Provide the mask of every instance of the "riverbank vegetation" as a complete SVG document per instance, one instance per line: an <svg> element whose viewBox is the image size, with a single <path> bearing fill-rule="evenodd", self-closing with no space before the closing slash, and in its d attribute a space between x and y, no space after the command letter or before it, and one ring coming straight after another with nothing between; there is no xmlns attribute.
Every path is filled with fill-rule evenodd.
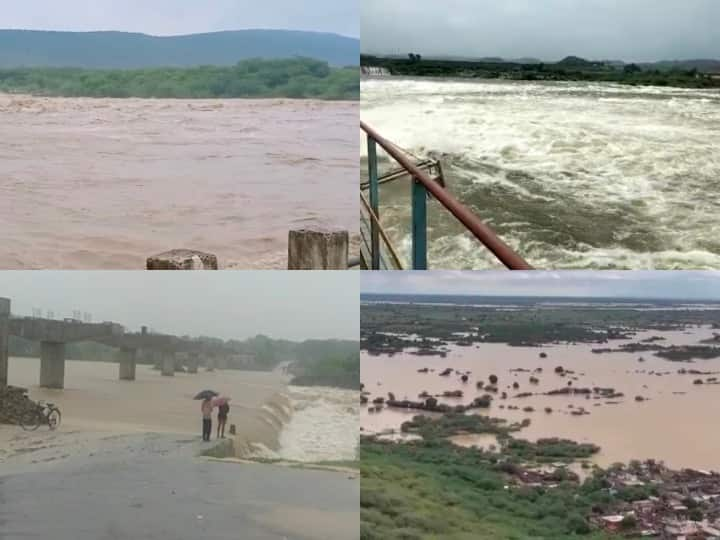
<svg viewBox="0 0 720 540"><path fill-rule="evenodd" d="M28 94L39 96L132 98L309 98L327 100L359 100L359 74L356 67L332 68L327 62L306 58L287 59L252 59L240 61L234 66L203 66L187 68L153 68L129 70L111 70L68 68L21 68L0 70L0 92Z"/></svg>
<svg viewBox="0 0 720 540"><path fill-rule="evenodd" d="M360 372L359 351L357 350L349 354L319 357L305 362L292 365L290 370L295 374L290 384L301 386L326 386L356 390L360 388Z"/></svg>
<svg viewBox="0 0 720 540"><path fill-rule="evenodd" d="M606 82L637 86L661 86L695 88L720 88L720 73L706 73L695 67L687 69L681 65L664 63L644 65L589 61L581 58L570 56L556 63L503 61L502 59L470 60L428 59L412 53L406 58L361 55L361 66L384 68L391 75L433 77L449 77L541 81L573 81Z"/></svg>
<svg viewBox="0 0 720 540"><path fill-rule="evenodd" d="M554 487L521 485L513 480L522 468L522 459L509 451L497 453L459 447L439 439L400 443L396 443L363 437L361 444L361 540L416 540L438 538L453 540L480 539L546 539L561 540L582 537L588 539L605 539L611 537L590 526L589 518L594 508L606 501L607 495L601 482L587 482L581 486L571 474L560 474L566 469L560 468L552 475Z"/></svg>

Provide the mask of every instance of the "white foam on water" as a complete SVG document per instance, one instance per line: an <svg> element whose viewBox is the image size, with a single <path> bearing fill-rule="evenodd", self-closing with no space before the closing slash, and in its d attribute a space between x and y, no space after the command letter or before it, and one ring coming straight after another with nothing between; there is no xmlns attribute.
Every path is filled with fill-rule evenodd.
<svg viewBox="0 0 720 540"><path fill-rule="evenodd" d="M280 458L296 461L309 462L347 460L357 459L359 439L359 399L357 391L320 387L290 387L290 398L294 410L292 418L280 434L280 447L277 453Z"/></svg>
<svg viewBox="0 0 720 540"><path fill-rule="evenodd" d="M292 386L287 389L288 406L283 406L281 411L274 405L266 410L265 421L278 431L277 444L273 441L271 446L259 440L255 440L239 449L238 456L306 462L357 460L359 439L359 401L358 392L354 391L323 387L298 387Z"/></svg>
<svg viewBox="0 0 720 540"><path fill-rule="evenodd" d="M436 155L444 164L451 191L497 229L504 239L537 266L560 268L604 267L651 268L717 268L719 259L720 185L720 91L624 86L612 84L385 79L361 81L362 119L399 146L417 155ZM433 266L472 268L496 266L474 240L466 246L466 235L448 219L430 217L435 229L431 236L430 261ZM409 196L391 191L383 216L395 244L404 251L409 241ZM608 229L611 234L591 240L595 227ZM498 211L499 197L513 203L506 212ZM526 222L522 219L526 204L536 214ZM586 222L566 222L587 213ZM361 156L366 157L366 146L361 143Z"/></svg>

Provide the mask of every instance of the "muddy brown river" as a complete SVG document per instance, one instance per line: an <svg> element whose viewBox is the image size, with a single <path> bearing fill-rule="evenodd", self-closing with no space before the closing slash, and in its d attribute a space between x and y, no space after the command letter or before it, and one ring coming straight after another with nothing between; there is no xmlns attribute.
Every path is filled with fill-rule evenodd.
<svg viewBox="0 0 720 540"><path fill-rule="evenodd" d="M447 357L421 357L405 352L393 357L361 355L361 379L372 398L394 392L397 398L416 400L422 391L437 394L449 390L464 390L464 397L459 399L439 398L441 402L452 404L467 403L486 392L476 389L477 380L487 381L491 374L498 375L498 390L508 392L509 399L501 400L497 394L489 410L477 410L482 414L518 421L529 418L532 424L515 435L527 439L556 436L600 445L602 449L594 460L603 467L614 462L651 458L663 460L672 467L693 467L720 470L720 432L717 428L720 409L720 385L694 385L694 379L706 380L720 375L680 375L677 370L686 369L720 372L720 359L685 362L671 362L653 356L651 352L598 354L591 353L592 347L607 347L587 344L545 346L541 348L508 346L504 344L481 344L471 347L452 347ZM361 425L364 431L376 433L399 429L400 424L418 412L384 409L379 413L370 413L364 406L361 410ZM587 399L583 396L538 396L514 398L520 392L545 392L566 386L570 380L575 387L612 387L626 396L616 399ZM660 344L695 344L713 334L709 328L695 328L690 331L652 332L639 333L632 342L657 334L667 339ZM463 435L456 442L465 446L487 447L492 442L488 436ZM438 374L447 367L471 373L468 383L462 383L458 374L443 378ZM529 383L530 372L510 372L514 369L534 370L541 367L543 372L535 375L540 381L536 386ZM556 365L576 372L577 381L554 373ZM590 415L574 416L569 412L580 407L588 411ZM416 371L424 367L436 370L425 375ZM530 413L521 411L528 405L536 410ZM628 341L611 341L612 348ZM550 415L544 412L545 406L554 409ZM508 405L518 406L520 410L507 410ZM635 396L642 396L646 401L636 402ZM539 358L540 352L546 352L547 358ZM511 388L516 380L520 389Z"/></svg>
<svg viewBox="0 0 720 540"><path fill-rule="evenodd" d="M285 268L288 230L308 226L335 227L357 232L357 103L302 100L171 100L52 98L0 95L0 257L4 268L143 269L146 257L174 248L188 248L215 253L224 268Z"/></svg>

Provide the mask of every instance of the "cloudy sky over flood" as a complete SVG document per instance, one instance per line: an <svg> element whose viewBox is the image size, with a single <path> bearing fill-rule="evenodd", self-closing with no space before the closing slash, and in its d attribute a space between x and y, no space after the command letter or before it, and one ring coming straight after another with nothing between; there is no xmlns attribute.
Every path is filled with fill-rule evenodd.
<svg viewBox="0 0 720 540"><path fill-rule="evenodd" d="M720 300L720 272L681 271L541 271L527 272L495 271L365 272L361 274L361 293L430 294L472 294L480 296L556 296L685 299L704 300Z"/></svg>
<svg viewBox="0 0 720 540"><path fill-rule="evenodd" d="M94 322L111 321L119 323L136 332L143 324L159 332L181 335L206 336L242 339L260 334L299 341L312 338L359 339L359 284L356 272L222 271L217 272L67 271L2 271L0 275L0 297L10 298L12 315L31 316L34 309L41 309L43 317L52 309L55 320L73 316L73 311L90 312Z"/></svg>
<svg viewBox="0 0 720 540"><path fill-rule="evenodd" d="M201 0L0 0L0 28L78 31L113 30L145 33L156 35L172 35L255 28L272 29L285 29L328 32L354 37L359 37L359 0Z"/></svg>
<svg viewBox="0 0 720 540"><path fill-rule="evenodd" d="M361 0L361 31L363 52L393 54L453 55L470 57L499 56L507 58L534 57L544 60L558 60L570 55L596 59L615 59L635 61L649 61L665 59L720 58L720 0L449 0L442 2L427 0Z"/></svg>

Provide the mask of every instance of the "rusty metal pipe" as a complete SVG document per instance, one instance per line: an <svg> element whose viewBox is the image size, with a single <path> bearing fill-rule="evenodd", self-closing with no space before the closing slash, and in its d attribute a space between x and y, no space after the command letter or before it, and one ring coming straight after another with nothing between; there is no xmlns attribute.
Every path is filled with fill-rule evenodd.
<svg viewBox="0 0 720 540"><path fill-rule="evenodd" d="M418 181L422 183L429 192L454 216L488 249L508 268L512 270L533 270L532 266L500 239L494 231L477 217L464 205L445 189L432 180L425 172L420 169L391 143L380 135L373 129L361 120L359 125L363 131L377 142L380 146Z"/></svg>

